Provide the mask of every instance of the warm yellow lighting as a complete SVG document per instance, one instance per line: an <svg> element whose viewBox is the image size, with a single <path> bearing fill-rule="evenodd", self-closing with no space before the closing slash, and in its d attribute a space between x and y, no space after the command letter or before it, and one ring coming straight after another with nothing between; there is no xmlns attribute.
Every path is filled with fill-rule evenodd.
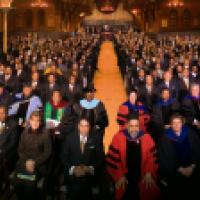
<svg viewBox="0 0 200 200"><path fill-rule="evenodd" d="M83 12L82 13L81 12L79 16L81 17L84 17L85 15L85 13Z"/></svg>
<svg viewBox="0 0 200 200"><path fill-rule="evenodd" d="M166 5L169 7L175 7L173 8L179 7L183 7L184 6L184 2L181 0L172 0Z"/></svg>
<svg viewBox="0 0 200 200"><path fill-rule="evenodd" d="M12 0L0 0L0 8L10 8L11 6Z"/></svg>
<svg viewBox="0 0 200 200"><path fill-rule="evenodd" d="M135 16L136 15L139 13L139 10L137 9L133 9L132 12Z"/></svg>
<svg viewBox="0 0 200 200"><path fill-rule="evenodd" d="M31 3L31 7L34 7L45 8L49 7L49 5L46 1L42 0L35 0L35 1Z"/></svg>

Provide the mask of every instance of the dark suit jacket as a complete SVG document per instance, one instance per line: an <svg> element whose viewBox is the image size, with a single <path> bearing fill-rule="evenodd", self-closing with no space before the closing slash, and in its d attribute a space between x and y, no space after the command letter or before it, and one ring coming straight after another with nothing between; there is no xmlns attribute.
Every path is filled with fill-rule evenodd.
<svg viewBox="0 0 200 200"><path fill-rule="evenodd" d="M8 154L12 153L12 151L15 151L17 146L18 140L17 127L15 121L11 120L7 120L5 123L5 127L1 134L0 135L0 157L8 157Z"/></svg>
<svg viewBox="0 0 200 200"><path fill-rule="evenodd" d="M195 80L190 77L189 80L189 88L187 88L187 87L183 79L184 78L180 78L178 79L179 85L179 98L180 100L187 95L189 95L189 89L191 85L194 81Z"/></svg>
<svg viewBox="0 0 200 200"><path fill-rule="evenodd" d="M72 91L69 89L69 84L67 84L67 85L63 87L63 92L64 98L68 101L72 103L77 102L79 101L82 96L82 94L81 89L79 85L75 85Z"/></svg>
<svg viewBox="0 0 200 200"><path fill-rule="evenodd" d="M18 77L17 75L17 71L14 75L18 80L21 84L22 83L27 82L30 78L30 73L29 73L24 70L23 69L21 73Z"/></svg>
<svg viewBox="0 0 200 200"><path fill-rule="evenodd" d="M180 166L179 165L179 159L177 158L175 149L172 142L170 140L165 134L163 134L158 143L158 151L160 167L160 178L164 180L169 184L174 181L175 181L178 174L177 170ZM195 165L196 164L195 174L195 178L198 180L200 172L200 142L199 138L196 133L191 130L190 129L188 134L189 138L189 141L191 145L191 153L192 161Z"/></svg>
<svg viewBox="0 0 200 200"><path fill-rule="evenodd" d="M5 81L5 76L2 77L2 81L1 79L0 82L4 84L6 89L11 93L15 93L20 92L20 84L17 78L13 75L9 80Z"/></svg>
<svg viewBox="0 0 200 200"><path fill-rule="evenodd" d="M152 111L153 107L153 106L157 100L158 98L158 94L157 89L154 85L151 92L152 93L148 93L146 86L147 85L144 85L140 87L138 91L139 93L139 99L145 106L146 107L147 107L149 111Z"/></svg>
<svg viewBox="0 0 200 200"><path fill-rule="evenodd" d="M61 89L61 88L57 83L52 87L54 88L50 88L49 85L49 83L45 83L42 88L42 92L41 97L42 95L42 101L45 102L49 101L51 97L53 90L57 89Z"/></svg>
<svg viewBox="0 0 200 200"><path fill-rule="evenodd" d="M0 104L2 104L8 106L12 103L12 99L10 95L7 90L4 90L2 94L0 94Z"/></svg>
<svg viewBox="0 0 200 200"><path fill-rule="evenodd" d="M68 135L67 136L63 144L62 150L61 157L64 167L66 175L69 175L69 171L72 166L77 166L81 165L92 166L94 167L95 174L99 172L98 171L102 169L104 162L104 155L103 146L102 142L101 137L98 133L93 132L88 136L87 141L85 148L85 150L83 154L81 153L80 144L80 136L78 132L78 131L75 132Z"/></svg>
<svg viewBox="0 0 200 200"><path fill-rule="evenodd" d="M174 98L178 99L179 97L179 85L177 80L176 79L172 79L174 80L171 80L169 84L170 95L173 99ZM162 89L167 87L164 81L160 83L158 87L158 92L161 93Z"/></svg>
<svg viewBox="0 0 200 200"><path fill-rule="evenodd" d="M184 98L183 99L181 104L182 112L184 113L182 113L185 117L186 118L186 122L190 125L192 125L194 121L195 117L197 119L200 119L200 116L197 114L200 112L200 108L199 110L196 110L194 105L192 99L191 99L187 97L186 97Z"/></svg>
<svg viewBox="0 0 200 200"><path fill-rule="evenodd" d="M153 108L152 119L155 124L162 127L162 126L166 125L168 125L164 123L164 117L169 119L171 115L179 111L180 107L179 103L177 102L179 101L173 100L174 101L170 104L166 106L164 106L168 109L169 109L170 116L166 116L162 115L164 114L162 110L162 105L161 105L158 103L153 106Z"/></svg>

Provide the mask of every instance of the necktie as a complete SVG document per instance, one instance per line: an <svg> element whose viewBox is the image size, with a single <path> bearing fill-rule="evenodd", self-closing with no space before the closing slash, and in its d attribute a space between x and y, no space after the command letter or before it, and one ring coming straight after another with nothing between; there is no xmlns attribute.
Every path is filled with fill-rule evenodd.
<svg viewBox="0 0 200 200"><path fill-rule="evenodd" d="M80 147L82 155L84 152L85 147L85 143L82 139L80 142Z"/></svg>
<svg viewBox="0 0 200 200"><path fill-rule="evenodd" d="M5 128L5 123L1 122L0 123L0 134L2 134Z"/></svg>

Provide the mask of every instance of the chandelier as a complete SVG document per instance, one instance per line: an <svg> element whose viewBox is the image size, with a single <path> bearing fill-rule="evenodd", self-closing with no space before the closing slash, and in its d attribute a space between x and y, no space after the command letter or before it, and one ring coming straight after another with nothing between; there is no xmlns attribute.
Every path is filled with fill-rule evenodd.
<svg viewBox="0 0 200 200"><path fill-rule="evenodd" d="M135 8L131 10L131 11L133 15L138 15L139 13L139 9Z"/></svg>
<svg viewBox="0 0 200 200"><path fill-rule="evenodd" d="M107 0L103 1L100 1L99 4L99 8L101 12L107 13L111 13L115 11L115 7L112 0Z"/></svg>
<svg viewBox="0 0 200 200"><path fill-rule="evenodd" d="M1 0L0 3L0 8L10 8L11 6L11 4L13 0Z"/></svg>
<svg viewBox="0 0 200 200"><path fill-rule="evenodd" d="M31 3L31 7L45 8L48 8L49 6L48 2L47 2L44 0L35 0L35 1Z"/></svg>
<svg viewBox="0 0 200 200"><path fill-rule="evenodd" d="M111 6L104 6L99 9L103 12L113 12L114 10L115 9Z"/></svg>
<svg viewBox="0 0 200 200"><path fill-rule="evenodd" d="M170 7L175 7L173 8L182 7L184 6L184 2L181 0L170 0L172 1L168 2L167 6Z"/></svg>

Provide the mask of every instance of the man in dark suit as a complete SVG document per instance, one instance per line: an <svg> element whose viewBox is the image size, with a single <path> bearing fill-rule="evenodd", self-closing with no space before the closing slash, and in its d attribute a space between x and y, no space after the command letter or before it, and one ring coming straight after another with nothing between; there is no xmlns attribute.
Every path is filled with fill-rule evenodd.
<svg viewBox="0 0 200 200"><path fill-rule="evenodd" d="M37 70L36 72L32 72L30 82L33 89L33 94L34 94L41 97L42 95L42 91L43 93L42 88L42 83L39 72Z"/></svg>
<svg viewBox="0 0 200 200"><path fill-rule="evenodd" d="M55 74L51 74L51 72L48 76L47 81L44 85L42 91L43 91L42 94L42 101L45 102L49 101L51 97L52 93L55 89L59 89L60 87L56 80L56 78Z"/></svg>
<svg viewBox="0 0 200 200"><path fill-rule="evenodd" d="M3 105L9 106L10 104L12 99L11 98L10 94L9 93L5 88L4 84L0 83L0 104L5 104Z"/></svg>
<svg viewBox="0 0 200 200"><path fill-rule="evenodd" d="M141 86L138 91L139 95L139 101L140 99L143 103L143 104L149 109L147 110L151 112L153 108L153 106L155 103L158 97L157 90L155 84L153 83L153 79L152 75L146 75L145 84L146 85Z"/></svg>
<svg viewBox="0 0 200 200"><path fill-rule="evenodd" d="M78 102L80 99L82 95L81 94L81 89L79 85L78 85L76 80L77 80L75 76L72 75L69 80L69 82L63 90L64 97L67 101L71 103Z"/></svg>
<svg viewBox="0 0 200 200"><path fill-rule="evenodd" d="M8 119L7 114L7 107L4 105L0 105L0 190L2 186L1 184L5 177L14 165L15 164L14 161L16 159L17 151L16 151L18 140L17 130L15 121ZM6 169L5 167L6 165Z"/></svg>
<svg viewBox="0 0 200 200"><path fill-rule="evenodd" d="M163 88L163 89L161 92L160 98L157 103L153 106L152 118L152 122L153 124L155 136L155 137L153 138L157 140L160 136L160 133L163 133L165 129L169 128L169 124L171 115L177 112L179 112L180 106L177 100L173 98L170 95L170 90L167 88Z"/></svg>
<svg viewBox="0 0 200 200"><path fill-rule="evenodd" d="M18 62L20 63L16 63L15 66L15 71L14 75L15 75L19 82L20 83L27 82L29 78L29 74L31 73L27 72L27 69L26 71L22 63Z"/></svg>
<svg viewBox="0 0 200 200"><path fill-rule="evenodd" d="M14 94L18 92L19 92L20 86L20 84L17 78L13 75L13 71L11 67L12 66L8 66L5 68L5 72L4 74L1 78L0 82L4 84L6 89L10 92L8 93L12 93Z"/></svg>
<svg viewBox="0 0 200 200"><path fill-rule="evenodd" d="M182 76L183 77L179 78L180 98L180 100L187 95L189 95L189 90L191 85L194 81L194 79L190 76L190 72L188 68L184 68L182 72Z"/></svg>
<svg viewBox="0 0 200 200"><path fill-rule="evenodd" d="M186 96L182 99L182 109L183 115L184 115L186 119L186 123L192 127L198 132L199 132L200 128L200 87L199 83L193 83L191 86L190 90L190 94Z"/></svg>
<svg viewBox="0 0 200 200"><path fill-rule="evenodd" d="M80 118L78 125L78 130L73 133L68 135L63 145L63 148L61 158L63 162L64 166L65 173L66 183L69 193L69 200L88 199L92 199L92 194L91 190L94 183L97 179L97 174L102 171L104 164L104 154L102 141L101 136L97 133L90 131L90 127L89 120L85 118Z"/></svg>
<svg viewBox="0 0 200 200"><path fill-rule="evenodd" d="M158 89L158 91L160 94L163 89L164 88L168 88L170 92L170 96L173 98L177 99L179 96L179 86L178 88L179 84L178 83L173 77L171 70L166 70L163 75L163 81L159 84Z"/></svg>

